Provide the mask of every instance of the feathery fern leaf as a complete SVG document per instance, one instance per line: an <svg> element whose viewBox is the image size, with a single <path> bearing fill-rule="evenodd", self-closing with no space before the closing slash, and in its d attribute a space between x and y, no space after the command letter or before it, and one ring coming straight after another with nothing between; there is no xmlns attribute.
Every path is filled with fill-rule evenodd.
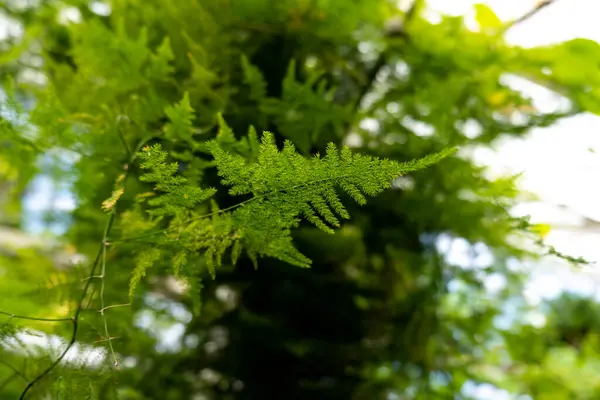
<svg viewBox="0 0 600 400"><path fill-rule="evenodd" d="M231 213L220 213L216 203L212 201L212 219L201 219L190 231L190 240L193 251L204 251L207 269L214 279L216 273L215 268L222 264L222 258L225 252L234 242L236 238L231 217Z"/></svg>
<svg viewBox="0 0 600 400"><path fill-rule="evenodd" d="M359 204L366 204L366 196L375 196L390 186L391 182L401 175L427 167L450 155L455 149L448 150L406 163L354 154L347 148L340 150L333 144L328 145L325 156L316 155L311 160L299 154L291 142L287 140L281 152L276 146L271 133L265 131L259 146L253 129L248 137L238 140L219 114L220 131L215 140L205 143L212 156L223 185L228 186L230 195L253 195L250 199L226 210L220 210L213 200L211 213L187 222L186 227L166 236L162 250L156 246L141 255L130 284L130 296L146 272L164 251L173 252L173 268L177 275L191 253L204 253L205 267L213 278L227 251L231 251L231 261L234 265L244 249L256 268L258 258L271 257L299 267L310 267L311 260L298 251L293 244L292 229L299 226L302 218L329 234L340 225L340 219L349 219L349 214L337 193L340 189L348 194ZM144 148L140 155L143 169L151 170L140 179L156 183L155 189L165 194L148 202L153 207L151 214L159 217L175 216L172 228L181 227L182 209L193 213L192 208L213 195L215 190L189 186L185 178L177 175L177 163L166 163L167 153L158 145Z"/></svg>
<svg viewBox="0 0 600 400"><path fill-rule="evenodd" d="M148 204L154 208L149 211L151 215L159 218L178 214L179 212L191 209L203 201L213 196L216 190L211 188L207 189L202 189L196 186L189 185L186 178L177 175L178 167L178 163L166 163L168 153L162 150L160 145L147 146L139 153L139 157L142 161L140 168L150 170L139 178L143 181L152 182L156 184L154 189L164 194L149 200Z"/></svg>
<svg viewBox="0 0 600 400"><path fill-rule="evenodd" d="M260 70L249 62L247 58L243 57L241 62L245 84L250 87L250 98L257 103L263 113L273 118L281 134L293 141L298 147L301 152L306 153L322 131L328 125L342 128L351 116L350 108L341 106L333 102L335 88L326 88L327 82L323 80L318 83L320 75L312 72L305 81L296 81L296 66L295 61L290 62L286 75L282 83L282 98L271 98L266 95L266 82Z"/></svg>
<svg viewBox="0 0 600 400"><path fill-rule="evenodd" d="M218 141L211 141L207 145L213 156L224 185L229 186L231 195L253 194L253 198L232 212L232 227L250 255L275 257L289 263L305 267L311 262L294 248L291 237L291 229L299 224L301 216L327 233L333 233L332 227L338 227L340 223L338 217L348 219L349 215L336 192L337 187L348 193L359 205L366 203L365 195L374 196L388 188L392 180L408 172L424 168L450 155L455 149L448 150L406 163L379 159L352 153L347 147L339 151L333 143L328 146L324 157L317 155L310 160L297 153L292 143L287 140L282 151L278 150L270 133L264 132L257 161L249 164L244 157L225 151Z"/></svg>
<svg viewBox="0 0 600 400"><path fill-rule="evenodd" d="M147 68L146 75L157 80L167 80L169 76L171 76L174 70L173 66L171 64L175 58L171 46L169 37L166 37L158 48L156 54L150 55L150 62Z"/></svg>
<svg viewBox="0 0 600 400"><path fill-rule="evenodd" d="M165 127L165 135L169 140L178 141L182 141L188 143L195 143L192 137L193 133L193 121L195 118L193 109L190 103L189 95L186 91L182 100L178 103L172 106L168 106L165 110L165 112L170 121Z"/></svg>
<svg viewBox="0 0 600 400"><path fill-rule="evenodd" d="M243 72L244 79L244 83L250 87L250 98L255 101L260 103L265 100L267 91L267 84L261 72L258 68L251 64L247 57L244 54L241 58L241 64Z"/></svg>
<svg viewBox="0 0 600 400"><path fill-rule="evenodd" d="M237 141L231 128L227 124L221 114L217 114L219 131L215 139L224 150L234 152L251 160L255 160L257 158L260 151L260 144L257 133L254 127L250 126L247 135L238 140Z"/></svg>
<svg viewBox="0 0 600 400"><path fill-rule="evenodd" d="M282 99L269 98L264 102L262 107L265 112L273 116L276 124L282 134L294 142L302 153L307 153L314 142L325 128L329 126L338 130L343 129L344 124L351 118L351 108L343 107L333 101L335 88L327 89L325 79L317 83L320 76L312 72L305 82L297 82L295 61L291 61L283 82L282 92Z"/></svg>
<svg viewBox="0 0 600 400"><path fill-rule="evenodd" d="M129 295L130 299L133 299L135 292L137 286L141 280L146 274L147 270L153 266L156 261L161 258L161 253L160 249L155 248L151 248L139 254L136 265L131 278L129 288Z"/></svg>

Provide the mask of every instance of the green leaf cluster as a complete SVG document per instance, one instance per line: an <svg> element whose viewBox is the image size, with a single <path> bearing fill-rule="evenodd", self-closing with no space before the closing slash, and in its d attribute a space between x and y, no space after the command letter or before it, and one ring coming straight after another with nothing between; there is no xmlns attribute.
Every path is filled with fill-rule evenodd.
<svg viewBox="0 0 600 400"><path fill-rule="evenodd" d="M154 183L153 189L159 193L157 196L149 200L148 203L152 208L149 212L153 217L161 218L167 216L173 216L190 209L214 195L217 189L202 189L188 183L186 178L177 174L178 170L178 166L177 162L167 163L168 153L163 150L159 144L151 146L146 146L138 155L141 161L140 168L149 171L140 176L141 181Z"/></svg>
<svg viewBox="0 0 600 400"><path fill-rule="evenodd" d="M600 396L594 377L600 357L595 300L530 303L524 288L532 260L543 263L558 258L582 265L584 260L565 255L542 240L549 226L510 216L513 205L531 199L520 191L515 177L492 177L469 154L584 112L599 113L599 44L585 38L529 49L508 44L504 34L515 22L501 21L488 6L475 6L476 29L459 17L443 16L432 22L426 1L418 0L407 10L388 0L171 0L85 2L78 0L28 2L0 1L0 16L22 28L22 35L0 37L0 223L10 225L0 239L0 398L63 398L260 399L264 398L357 399L401 398L430 399L469 398L468 385L487 384L536 399L592 399ZM552 111L512 86L516 77L532 81L567 99ZM42 218L23 204L41 183L48 183L63 209L44 210ZM29 353L24 334L56 334L71 343ZM101 367L75 363L62 352L85 347L105 355ZM46 229L42 242L18 235L33 222ZM179 340L164 342L165 331L181 333ZM49 229L58 226L67 232L50 238Z"/></svg>
<svg viewBox="0 0 600 400"><path fill-rule="evenodd" d="M455 149L446 150L421 159L403 163L353 153L346 147L340 151L332 142L327 148L324 156L316 155L310 160L297 153L291 141L286 141L281 151L275 146L273 135L267 131L263 134L256 161L251 161L238 154L225 150L224 145L236 144L233 133L220 116L221 130L216 139L205 144L212 156L223 186L230 187L229 194L233 196L252 195L249 199L221 211L213 201L211 214L186 221L185 240L178 233L177 240L186 243L176 257L176 271L183 263L187 252L204 251L207 269L215 277L215 267L222 265L224 253L230 248L233 265L243 249L256 266L259 257L272 257L300 267L309 267L312 261L299 252L293 244L292 229L298 227L302 218L327 233L333 233L333 228L340 226L340 217L346 220L350 217L337 192L339 188L360 205L366 204L365 195L374 196L389 188L392 181L405 174L425 168L454 153ZM214 195L216 189L203 189L189 185L186 179L177 174L179 164L166 162L168 154L158 145L144 147L138 155L143 169L151 171L140 176L141 181L153 182L156 190L164 194L148 201L150 215L159 218L178 215L193 208ZM158 258L161 253L156 248L141 254L131 282L130 296L145 272ZM252 130L248 139L239 141L240 146L229 146L242 151L252 149L255 135Z"/></svg>

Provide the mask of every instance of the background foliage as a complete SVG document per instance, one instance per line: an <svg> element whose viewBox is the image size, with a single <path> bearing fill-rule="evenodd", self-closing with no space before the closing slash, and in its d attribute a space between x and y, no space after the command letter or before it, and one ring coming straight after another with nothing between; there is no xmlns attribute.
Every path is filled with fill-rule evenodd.
<svg viewBox="0 0 600 400"><path fill-rule="evenodd" d="M84 2L77 0L22 2L8 0L0 5L4 17L22 31L0 41L0 76L4 95L0 111L2 217L12 244L1 253L0 308L0 391L2 398L111 399L436 399L469 398L468 384L493 384L525 399L594 399L600 395L597 303L568 294L543 307L548 323L535 327L525 317L530 310L521 293L528 261L541 251L565 257L540 241L544 228L510 216L509 209L526 195L516 190L515 177L491 178L468 158L469 151L582 112L600 113L600 45L583 38L542 48L525 49L507 45L502 36L509 27L484 6L477 6L478 31L468 30L461 18L446 17L436 24L426 20L420 0L404 11L388 0L201 0ZM39 242L16 240L23 217L22 198L40 174L75 197L76 209L45 214L46 227L65 227L65 233ZM547 113L534 108L531 100L505 84L509 75L522 76L570 98L569 108ZM278 196L236 207L252 197L303 183L304 176L328 178L345 168L357 168L363 179L340 183L338 195L328 186ZM392 177L422 164L397 164L456 147L461 150L442 161L393 181L390 189L364 203L360 193L376 194ZM467 241L471 256L467 266L453 264L438 243L450 237ZM357 165L330 164L333 151L328 143L351 146ZM46 334L62 337L39 349L25 343ZM491 293L483 283L490 276L502 277L506 285ZM368 156L390 160L369 171ZM293 206L311 204L325 222L306 209ZM259 152L260 131L271 131ZM316 153L323 155L322 165L308 160ZM330 235L325 224L341 226Z"/></svg>

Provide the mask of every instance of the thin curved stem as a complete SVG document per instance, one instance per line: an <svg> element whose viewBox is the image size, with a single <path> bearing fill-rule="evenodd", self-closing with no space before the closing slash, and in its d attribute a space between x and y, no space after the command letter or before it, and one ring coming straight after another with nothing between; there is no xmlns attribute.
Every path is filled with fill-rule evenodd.
<svg viewBox="0 0 600 400"><path fill-rule="evenodd" d="M18 315L2 311L0 311L0 314L8 316L12 319L20 319L37 321L48 322L59 322L72 321L72 317L66 318L44 318Z"/></svg>
<svg viewBox="0 0 600 400"><path fill-rule="evenodd" d="M528 20L534 16L538 13L543 9L557 2L559 0L545 0L540 2L531 10L526 13L520 17L510 22L503 28L502 32L505 33L512 28Z"/></svg>
<svg viewBox="0 0 600 400"><path fill-rule="evenodd" d="M129 119L125 116L120 115L117 117L116 128L119 137L126 152L128 158L131 157L131 152L127 143L127 141L121 129L120 128L121 121L123 121Z"/></svg>
<svg viewBox="0 0 600 400"><path fill-rule="evenodd" d="M117 204L115 204L106 222L101 245L99 250L93 263L88 276L90 279L86 279L84 287L74 315L71 319L73 326L71 337L66 347L57 359L48 367L30 382L27 385L21 394L18 400L23 400L34 386L51 372L64 358L76 342L77 335L79 327L79 317L84 308L84 303L93 280L91 278L96 275L96 270L106 252L107 240L114 222L116 214L115 209ZM151 136L144 140L136 147L136 151L130 155L128 163L123 166L125 176L124 180L126 179L129 171L129 165L137 158L137 153L145 143L154 136Z"/></svg>
<svg viewBox="0 0 600 400"><path fill-rule="evenodd" d="M35 378L29 382L21 394L18 400L23 400L31 389L54 369L65 357L75 343L79 326L79 315L82 309L82 306L92 281L91 279L85 281L86 282L79 302L73 318L72 317L73 327L71 337L66 347L56 360ZM90 276L94 275L96 269L101 257L103 250L105 246L103 242L99 252L95 259L95 260L91 267ZM105 237L108 233L114 220L115 213L111 212L110 216L107 222L105 230Z"/></svg>
<svg viewBox="0 0 600 400"><path fill-rule="evenodd" d="M0 384L0 391L3 389L18 376L18 374L14 372Z"/></svg>
<svg viewBox="0 0 600 400"><path fill-rule="evenodd" d="M29 381L26 376L12 365L9 363L5 361L0 359L0 364L2 364L12 370L15 375L21 378L26 382L30 382Z"/></svg>
<svg viewBox="0 0 600 400"><path fill-rule="evenodd" d="M108 329L108 325L107 320L105 314L104 291L105 287L106 265L106 249L108 245L106 241L108 237L104 237L104 246L102 252L102 266L100 275L101 279L100 295L101 308L100 313L102 317L106 339L108 342L112 357L113 357L114 366L118 368L118 362L112 343L111 337Z"/></svg>

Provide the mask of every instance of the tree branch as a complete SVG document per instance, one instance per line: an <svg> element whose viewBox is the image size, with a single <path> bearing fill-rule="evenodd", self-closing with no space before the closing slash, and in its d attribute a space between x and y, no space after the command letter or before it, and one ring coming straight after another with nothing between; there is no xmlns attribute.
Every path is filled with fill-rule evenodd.
<svg viewBox="0 0 600 400"><path fill-rule="evenodd" d="M522 23L526 21L534 16L543 9L559 0L543 0L538 3L534 8L525 14L518 18L512 21L505 26L502 33L506 33L509 30L517 25Z"/></svg>

